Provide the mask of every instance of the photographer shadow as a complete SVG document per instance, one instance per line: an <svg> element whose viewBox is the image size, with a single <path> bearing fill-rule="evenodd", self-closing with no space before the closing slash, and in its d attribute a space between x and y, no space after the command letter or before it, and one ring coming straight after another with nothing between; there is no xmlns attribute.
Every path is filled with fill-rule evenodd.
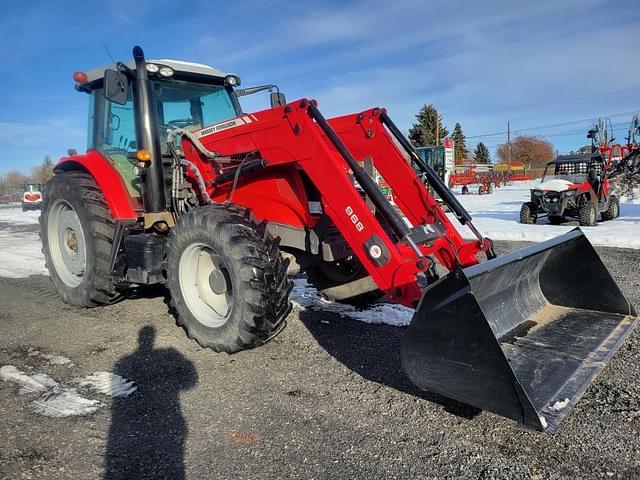
<svg viewBox="0 0 640 480"><path fill-rule="evenodd" d="M112 414L105 459L104 480L155 478L185 479L184 451L188 428L180 406L180 392L194 387L197 383L197 373L193 363L173 348L154 348L155 338L155 328L146 325L139 331L138 348L132 353L119 360L115 365L114 373L136 382L137 390L127 397L112 399Z"/></svg>

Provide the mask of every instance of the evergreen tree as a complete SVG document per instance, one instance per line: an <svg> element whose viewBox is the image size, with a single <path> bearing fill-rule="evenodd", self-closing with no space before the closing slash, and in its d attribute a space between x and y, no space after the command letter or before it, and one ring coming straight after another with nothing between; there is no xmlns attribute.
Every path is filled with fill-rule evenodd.
<svg viewBox="0 0 640 480"><path fill-rule="evenodd" d="M413 125L409 131L408 135L410 140L415 147L433 146L442 144L442 139L448 135L448 130L442 125L442 118L436 108L431 104L429 105L424 105L415 116L417 121Z"/></svg>
<svg viewBox="0 0 640 480"><path fill-rule="evenodd" d="M476 163L486 164L490 163L491 159L489 150L484 143L481 142L477 144L474 153L474 158Z"/></svg>
<svg viewBox="0 0 640 480"><path fill-rule="evenodd" d="M452 138L454 141L454 159L455 163L461 163L464 159L468 152L465 141L465 136L462 131L461 123L456 123L452 134Z"/></svg>

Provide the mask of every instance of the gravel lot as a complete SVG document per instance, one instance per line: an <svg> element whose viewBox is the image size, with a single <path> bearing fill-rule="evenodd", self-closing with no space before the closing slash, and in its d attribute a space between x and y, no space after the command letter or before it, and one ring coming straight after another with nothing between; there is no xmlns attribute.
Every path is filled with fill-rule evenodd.
<svg viewBox="0 0 640 480"><path fill-rule="evenodd" d="M399 366L399 345L404 328L369 325L333 314L295 309L284 332L265 347L231 356L204 351L186 338L168 313L162 288L141 292L137 297L105 308L88 310L66 306L56 297L46 277L34 276L27 279L0 279L0 365L13 365L28 373L46 373L60 383L72 384L73 379L97 371L113 371L137 382L138 390L128 397L113 399L79 388L85 397L100 400L102 407L91 415L54 418L37 415L32 409L33 394L20 395L15 384L0 382L0 478L126 478L125 472L143 478L366 478L516 478L531 479L640 478L640 330L633 333L553 437L524 431L510 421L413 388ZM640 306L640 256L637 250L597 249L630 301ZM138 334L144 326L152 326L156 335L154 347L138 348ZM59 365L46 360L46 353L68 357L74 365ZM500 243L497 250L504 252L523 245Z"/></svg>

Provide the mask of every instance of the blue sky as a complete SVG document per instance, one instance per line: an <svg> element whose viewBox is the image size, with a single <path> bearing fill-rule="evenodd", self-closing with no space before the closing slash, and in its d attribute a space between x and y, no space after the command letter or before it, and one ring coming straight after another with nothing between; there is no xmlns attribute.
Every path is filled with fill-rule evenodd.
<svg viewBox="0 0 640 480"><path fill-rule="evenodd" d="M73 90L72 72L111 63L102 45L106 44L117 59L130 59L132 45L141 44L149 58L175 58L205 63L240 74L244 86L276 82L291 100L300 97L316 98L322 111L328 116L357 111L373 106L386 106L398 125L407 130L421 104L432 103L440 110L449 129L458 120L469 137L504 131L508 119L515 130L640 110L640 12L635 1L465 1L414 1L296 2L272 0L237 2L149 0L13 2L1 0L0 30L4 41L0 45L0 175L13 168L27 172L47 154L58 159L70 146L82 151L85 145L87 97ZM591 121L522 131L548 137L562 153L586 143L584 136ZM469 139L471 148L481 139L493 150L507 135L501 134ZM619 141L625 136L630 114L612 118ZM268 95L254 97L244 105L247 111L266 108Z"/></svg>

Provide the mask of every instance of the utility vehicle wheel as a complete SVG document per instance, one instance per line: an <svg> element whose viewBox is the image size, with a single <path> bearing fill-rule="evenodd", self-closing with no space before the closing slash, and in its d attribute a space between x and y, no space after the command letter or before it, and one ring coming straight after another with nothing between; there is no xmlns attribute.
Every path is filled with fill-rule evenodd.
<svg viewBox="0 0 640 480"><path fill-rule="evenodd" d="M40 232L46 264L52 281L62 299L69 304L88 307L93 307L109 303L118 297L109 269L109 262L114 232L114 223L102 193L91 176L83 171L69 171L55 175L45 188L40 219Z"/></svg>
<svg viewBox="0 0 640 480"><path fill-rule="evenodd" d="M565 218L562 216L549 216L549 223L553 225L559 225L565 221Z"/></svg>
<svg viewBox="0 0 640 480"><path fill-rule="evenodd" d="M171 294L171 308L179 325L183 327L189 337L195 339L201 346L230 353L254 347L266 342L282 330L286 324L286 318L292 307L289 297L292 285L287 276L288 261L283 260L277 241L266 230L265 226L254 221L247 210L239 206L219 204L200 207L182 216L170 233L167 243L167 284Z"/></svg>
<svg viewBox="0 0 640 480"><path fill-rule="evenodd" d="M536 205L531 202L527 202L522 205L520 213L520 223L525 224L536 224Z"/></svg>
<svg viewBox="0 0 640 480"><path fill-rule="evenodd" d="M487 188L487 192L488 194L492 194L494 190L493 184L489 184Z"/></svg>
<svg viewBox="0 0 640 480"><path fill-rule="evenodd" d="M480 185L478 189L478 193L479 195L483 195L485 193L485 189L484 186Z"/></svg>
<svg viewBox="0 0 640 480"><path fill-rule="evenodd" d="M462 195L466 195L469 194L469 190L467 186L466 185L462 187Z"/></svg>
<svg viewBox="0 0 640 480"><path fill-rule="evenodd" d="M580 205L579 212L579 224L582 226L594 226L596 223L597 214L595 205L590 201L585 201Z"/></svg>
<svg viewBox="0 0 640 480"><path fill-rule="evenodd" d="M603 221L615 219L619 216L620 207L619 206L619 199L614 195L610 196L609 204L607 210L601 212L601 216Z"/></svg>
<svg viewBox="0 0 640 480"><path fill-rule="evenodd" d="M323 296L332 301L363 307L374 302L384 296L383 292L376 288L370 291L350 296L347 290L346 296L343 288L339 293L337 287L360 281L366 282L369 275L365 268L355 256L333 262L321 262L311 267L305 269L309 282L313 284Z"/></svg>

